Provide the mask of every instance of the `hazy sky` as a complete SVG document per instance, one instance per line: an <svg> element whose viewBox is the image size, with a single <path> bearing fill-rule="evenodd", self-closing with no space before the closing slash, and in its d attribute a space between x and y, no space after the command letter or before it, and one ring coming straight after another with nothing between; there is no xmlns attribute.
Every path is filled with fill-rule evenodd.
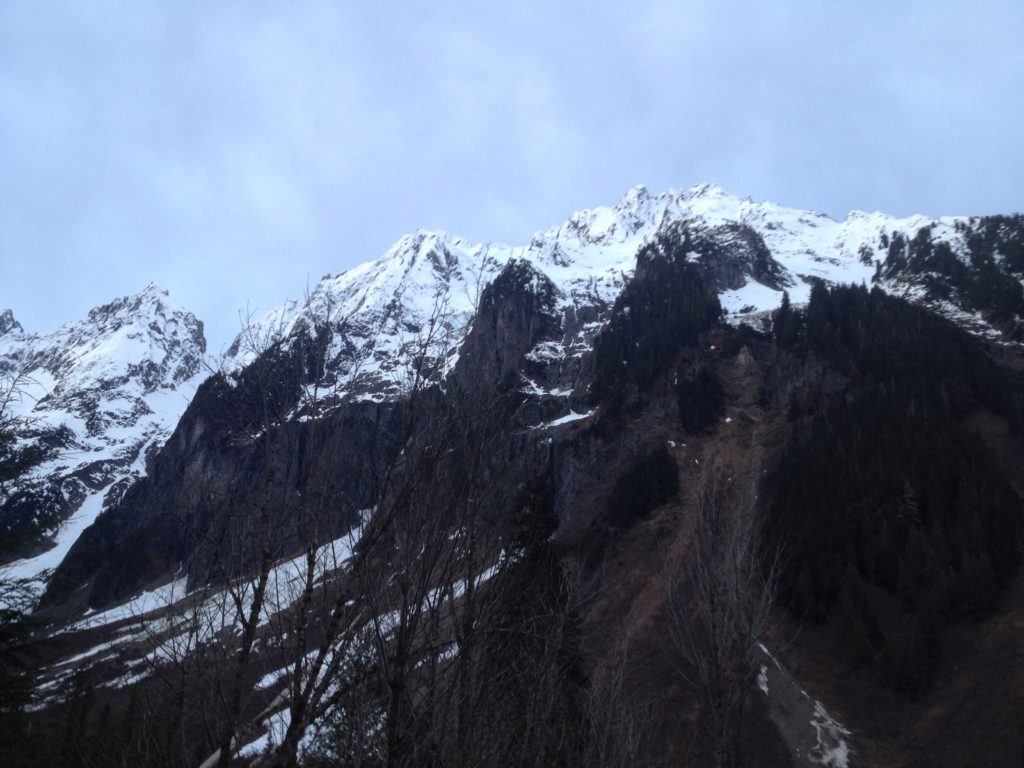
<svg viewBox="0 0 1024 768"><path fill-rule="evenodd" d="M46 331L154 280L205 321L212 350L219 350L239 328L239 309L264 310L303 293L308 283L380 255L397 238L418 228L442 228L471 239L519 244L578 209L613 203L637 182L656 192L712 181L737 194L842 216L852 209L937 215L1011 212L1024 210L1024 4L1020 0L897 2L664 1L640 2L254 2L0 0L0 308L10 306L27 330Z"/></svg>

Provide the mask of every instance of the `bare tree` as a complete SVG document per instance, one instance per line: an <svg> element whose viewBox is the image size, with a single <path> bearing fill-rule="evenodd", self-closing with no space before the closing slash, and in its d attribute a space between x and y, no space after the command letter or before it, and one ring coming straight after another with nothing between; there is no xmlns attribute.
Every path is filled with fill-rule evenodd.
<svg viewBox="0 0 1024 768"><path fill-rule="evenodd" d="M40 445L23 439L27 435L39 422L24 405L26 400L36 401L38 395L33 397L32 390L38 391L40 384L31 376L31 363L0 365L0 509L19 490L26 485L26 473L45 459L52 458Z"/></svg>
<svg viewBox="0 0 1024 768"><path fill-rule="evenodd" d="M37 599L38 579L19 577L10 566L0 566L0 757L15 755L26 731L25 707L33 700L40 663L39 652L40 641L34 634L38 628L31 615ZM23 439L36 422L32 417L19 412L27 409L17 407L31 397L29 389L39 386L31 377L27 366L0 366L0 511L4 510L7 502L27 485L26 475L37 465L49 456L38 445Z"/></svg>
<svg viewBox="0 0 1024 768"><path fill-rule="evenodd" d="M342 381L321 385L325 350L316 333L309 334L310 349L283 350L300 358L299 403L277 396L274 340L248 335L253 359L267 363L248 372L255 417L239 428L239 439L252 440L264 468L259 488L234 489L215 478L213 488L196 488L196 499L219 498L225 517L204 532L209 555L201 573L213 577L181 603L173 628L152 640L173 663L159 672L170 685L183 746L187 722L197 722L206 749L202 766L228 765L257 736L259 722L274 717L278 727L268 749L253 762L267 767L296 765L306 733L323 725L321 737L343 740L347 746L321 744L319 759L349 764L478 766L499 763L542 766L550 755L580 755L584 731L581 699L584 682L578 668L578 586L562 566L548 530L524 548L502 526L520 491L508 475L504 426L509 407L501 387L446 379L454 331L445 301L441 297L420 332L402 344L408 364L394 418L382 426L380 455L365 456L360 523L346 538L332 539L335 524L354 511L354 499L323 491L323 478L336 470L326 435L338 435L346 409ZM277 668L269 687L254 685L270 664ZM332 320L335 333L344 332L345 318ZM282 559L282 542L287 542L290 557ZM358 360L347 379L358 375Z"/></svg>
<svg viewBox="0 0 1024 768"><path fill-rule="evenodd" d="M641 662L635 655L633 634L627 627L620 627L609 650L592 674L587 697L587 716L588 734L585 764L597 768L649 768L668 764L668 757L654 749L652 742L657 715L657 702L639 689L634 678Z"/></svg>
<svg viewBox="0 0 1024 768"><path fill-rule="evenodd" d="M249 442L250 464L259 466L260 487L239 486L237 478L212 476L201 466L194 467L184 481L195 484L184 496L210 509L209 527L190 531L200 545L192 567L195 588L184 600L177 594L163 621L150 625L151 671L162 684L162 699L151 703L149 715L165 720L180 732L168 739L181 745L185 763L186 744L195 744L197 730L214 749L201 765L228 765L253 733L252 721L282 708L290 708L300 724L308 697L309 629L325 617L312 614L312 596L331 572L338 569L350 548L329 539L345 515L341 500L326 500L315 492L318 473L331 458L318 453L317 419L298 429L293 422L302 409L317 414L323 396L319 383L325 349L315 332L300 336L292 349L282 347L282 327L259 330L251 323L243 331L237 355L252 358L244 380L235 439ZM291 696L268 697L255 686L268 647L296 674ZM329 315L330 306L323 317L310 319L310 323L345 323ZM329 628L342 632L336 620Z"/></svg>
<svg viewBox="0 0 1024 768"><path fill-rule="evenodd" d="M711 458L693 477L694 535L687 568L679 568L666 564L664 577L666 616L671 644L686 662L686 678L697 694L700 705L700 720L715 766L736 766L747 698L754 687L759 666L758 645L769 628L776 591L779 566L777 554L762 555L760 529L755 507L756 493L753 479L747 485L731 474L723 462Z"/></svg>
<svg viewBox="0 0 1024 768"><path fill-rule="evenodd" d="M300 742L309 727L330 711L340 712L350 732L355 728L354 716L374 712L352 706L352 691L366 687L387 690L381 708L365 726L366 733L380 727L386 765L420 764L420 755L439 749L436 729L423 719L443 720L446 709L424 705L425 697L443 701L436 679L454 669L465 670L481 610L478 593L489 563L497 559L500 547L483 531L481 511L499 504L500 485L489 471L495 404L487 392L460 393L451 381L443 398L436 387L444 378L453 329L442 296L417 339L403 343L409 363L396 433L388 441L401 449L389 460L367 463L371 503L357 542L350 542L351 561L339 572L337 562L324 569L319 561L322 530L317 517L337 512L300 505L303 528L310 531L296 569L299 592L287 597L270 623L292 661L285 667L287 726L279 743L258 762L264 765L293 765ZM266 604L268 576L260 572L252 586ZM336 429L329 416L313 423L313 429ZM454 663L449 656L453 646L459 648ZM315 472L306 479L310 487L317 481ZM329 584L323 576L337 572ZM304 467L319 466L307 460Z"/></svg>

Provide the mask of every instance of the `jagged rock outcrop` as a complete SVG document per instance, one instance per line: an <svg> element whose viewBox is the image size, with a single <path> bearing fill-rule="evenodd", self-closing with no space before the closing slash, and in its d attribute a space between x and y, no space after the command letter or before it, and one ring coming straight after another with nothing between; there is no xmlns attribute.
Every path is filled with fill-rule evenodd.
<svg viewBox="0 0 1024 768"><path fill-rule="evenodd" d="M20 323L15 318L11 309L5 309L0 315L0 337L10 333L24 334L24 330Z"/></svg>

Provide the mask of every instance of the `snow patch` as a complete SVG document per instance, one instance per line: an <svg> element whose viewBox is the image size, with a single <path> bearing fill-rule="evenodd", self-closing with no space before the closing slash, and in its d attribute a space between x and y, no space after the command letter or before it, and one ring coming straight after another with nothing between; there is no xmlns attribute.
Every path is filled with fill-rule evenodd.
<svg viewBox="0 0 1024 768"><path fill-rule="evenodd" d="M594 413L593 409L584 413L580 413L570 410L569 414L537 426L533 429L543 429L555 427L589 418Z"/></svg>
<svg viewBox="0 0 1024 768"><path fill-rule="evenodd" d="M810 723L817 733L817 743L810 753L809 758L812 762L833 768L847 768L850 752L849 746L845 738L851 736L850 731L828 715L823 705L819 702L815 702L814 716Z"/></svg>

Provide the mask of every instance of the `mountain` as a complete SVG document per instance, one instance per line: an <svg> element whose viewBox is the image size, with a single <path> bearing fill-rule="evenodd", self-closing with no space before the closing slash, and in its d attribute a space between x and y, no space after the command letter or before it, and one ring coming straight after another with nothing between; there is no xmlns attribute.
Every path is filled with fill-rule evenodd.
<svg viewBox="0 0 1024 768"><path fill-rule="evenodd" d="M53 623L56 646L40 673L41 705L106 758L134 756L141 732L154 764L214 764L234 756L263 765L335 764L832 765L1008 764L1024 749L1017 730L1024 676L1016 660L1023 607L1024 363L1021 342L1024 217L931 218L852 213L844 220L735 197L705 185L655 196L635 187L616 206L582 211L523 246L475 245L445 233L423 232L402 239L378 260L320 281L310 292L254 321L233 343L220 370L203 380L139 478L83 530L51 577L35 618ZM94 695L123 717L121 752L111 751L110 718L89 718Z"/></svg>
<svg viewBox="0 0 1024 768"><path fill-rule="evenodd" d="M581 405L571 398L585 374L580 367L627 281L633 276L640 247L659 238L689 233L695 248L691 257L714 287L730 322L762 323L786 291L795 306L806 302L813 282L870 284L927 306L980 334L1018 339L1024 306L1019 277L1024 270L1024 236L1020 217L898 218L855 212L839 223L821 214L738 198L711 184L654 196L641 186L629 191L614 207L583 210L520 247L471 243L443 232L421 232L402 238L378 260L321 280L305 298L286 303L253 322L230 346L223 370L235 377L263 351L319 337L324 362L310 394L321 400L358 399L377 401L399 397L410 381L410 361L419 354L442 363L438 377L452 371L485 287L514 263L526 268L551 285L550 313L558 327L527 352L521 387L536 399L540 416L553 419ZM97 516L113 486L119 495L143 470L147 446L156 447L166 439L200 381L204 344L200 323L185 311L171 306L153 285L141 294L92 311L88 320L45 335L26 334L9 312L3 316L2 359L7 376L20 371L32 379L18 414L33 418L37 443L48 452L89 451L90 461L83 465L60 461L36 472L48 478L6 505L3 539L20 544L6 559L47 548L61 525L83 508L44 559L19 566L26 573L57 566L77 535Z"/></svg>
<svg viewBox="0 0 1024 768"><path fill-rule="evenodd" d="M115 505L127 487L144 474L146 463L166 440L204 375L205 342L202 324L192 314L170 302L166 292L151 284L142 292L90 310L88 317L46 334L27 333L8 310L0 318L0 370L8 399L5 410L17 424L15 450L32 457L31 470L21 476L10 494L5 494L0 512L0 537L5 561L13 563L11 574L31 578L57 566L82 530L90 526L103 509Z"/></svg>
<svg viewBox="0 0 1024 768"><path fill-rule="evenodd" d="M728 321L763 327L785 292L794 306L806 302L814 282L870 284L925 305L977 332L1004 339L1019 335L1024 306L1019 277L1024 267L1024 228L1019 218L893 218L878 214L853 213L840 223L820 214L734 197L715 185L651 195L642 187L633 188L613 207L582 210L560 225L535 235L529 245L472 244L443 232L419 232L401 239L377 260L320 281L304 299L290 301L252 322L228 348L222 380L239 395L238 382L253 379L254 364L258 359L292 360L276 366L279 374L291 377L279 406L292 414L321 415L336 403L383 403L400 399L424 370L439 382L456 368L485 291L501 276L518 275L526 291L540 298L545 327L526 349L514 350L500 329L492 345L476 354L512 357L501 374L515 373L520 391L531 399L527 418L533 425L585 411L591 349L626 284L634 277L640 249L655 242L689 242L687 256L717 294ZM196 545L174 533L175 546L153 556L165 576L193 556ZM118 579L100 578L100 592L123 598L145 581L160 575L149 566L116 590ZM109 533L115 538L136 530L156 507L148 505ZM90 571L72 562L57 581L70 590L65 574L74 569L79 586ZM94 550L91 555L111 568L106 556ZM316 414L308 412L311 399L316 401ZM312 355L317 371L308 370Z"/></svg>
<svg viewBox="0 0 1024 768"><path fill-rule="evenodd" d="M687 231L695 238L693 258L717 290L724 309L733 322L757 322L780 303L784 290L795 305L806 302L813 283L878 285L886 291L916 301L983 333L1016 332L1024 306L1019 277L1024 271L1024 221L1019 217L897 217L853 212L841 223L821 214L738 198L713 185L651 196L643 186L632 189L614 206L579 211L562 224L535 235L529 245L472 244L448 233L423 231L402 238L378 260L321 280L305 299L288 302L256 320L230 346L228 370L239 371L269 344L323 331L329 336L323 383L344 395L377 399L400 394L410 349L434 317L444 323L431 334L430 355L449 358L444 371L450 370L484 287L513 262L527 265L554 286L553 312L560 318L562 338L532 352L536 356L565 361L589 348L616 297L633 274L640 246L657 238Z"/></svg>

